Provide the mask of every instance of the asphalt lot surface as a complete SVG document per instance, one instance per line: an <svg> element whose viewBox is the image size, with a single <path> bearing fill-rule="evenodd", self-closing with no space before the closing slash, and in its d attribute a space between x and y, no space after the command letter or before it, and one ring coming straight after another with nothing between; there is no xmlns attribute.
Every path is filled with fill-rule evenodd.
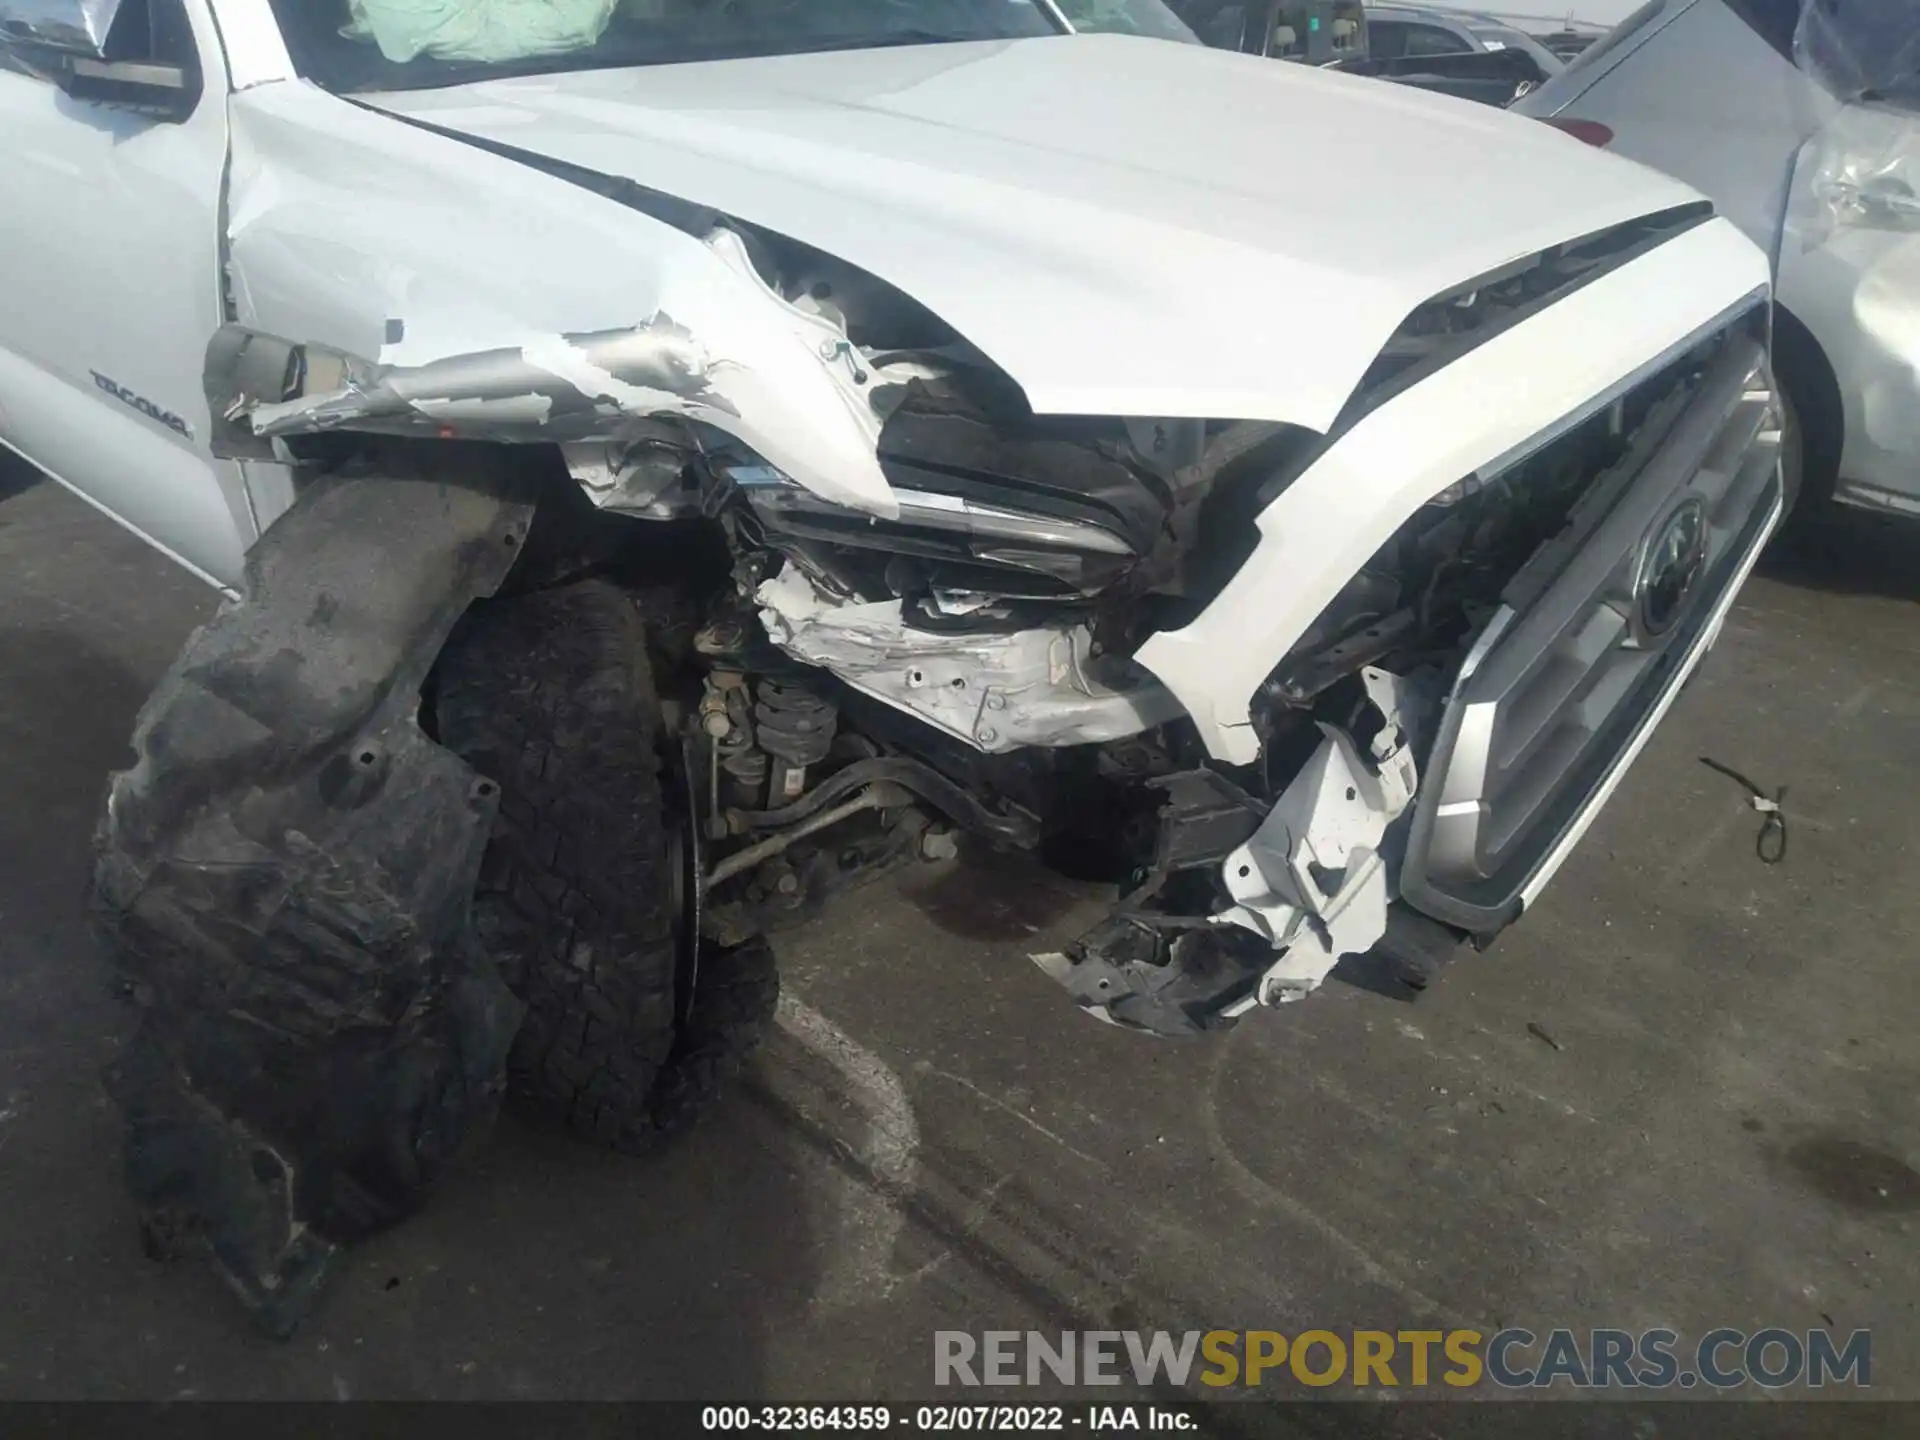
<svg viewBox="0 0 1920 1440"><path fill-rule="evenodd" d="M1920 1044L1920 886L1920 535L1859 524L1749 586L1717 651L1537 912L1411 1007L1343 986L1203 1044L1154 1043L1084 1019L1023 956L1092 915L1098 896L991 863L927 867L882 883L786 942L783 1022L747 1088L679 1148L652 1162L601 1154L507 1118L491 1146L413 1221L357 1251L307 1327L284 1345L255 1337L208 1272L143 1259L117 1171L118 1127L97 1080L127 1024L83 915L91 828L142 698L214 597L62 491L11 472L0 497L0 1290L0 1398L927 1398L936 1329L1531 1327L1872 1328L1874 1394L1920 1399ZM1698 763L1705 754L1787 792L1792 850L1778 867L1755 860L1756 817L1738 785Z"/></svg>

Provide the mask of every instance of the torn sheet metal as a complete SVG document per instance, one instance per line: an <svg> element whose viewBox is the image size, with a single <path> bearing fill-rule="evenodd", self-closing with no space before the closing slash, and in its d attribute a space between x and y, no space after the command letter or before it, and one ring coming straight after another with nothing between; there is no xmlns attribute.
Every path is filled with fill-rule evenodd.
<svg viewBox="0 0 1920 1440"><path fill-rule="evenodd" d="M602 438L621 414L689 413L716 405L704 352L670 317L656 316L638 327L546 337L521 345L449 357L416 366L381 365L284 341L296 352L295 396L277 401L242 391L230 397L224 416L245 419L256 437L269 438L341 429L434 434L446 438L509 440L535 434L555 440ZM324 372L333 383L308 391L306 379ZM209 377L218 376L210 356Z"/></svg>
<svg viewBox="0 0 1920 1440"><path fill-rule="evenodd" d="M1299 1000L1317 988L1343 956L1366 952L1386 933L1387 908L1398 892L1390 839L1403 830L1418 783L1413 744L1423 698L1418 686L1371 667L1361 677L1382 725L1363 748L1350 731L1323 724L1324 742L1287 788L1252 838L1225 859L1222 878L1236 904L1215 919L1261 935L1282 952L1238 1010Z"/></svg>
<svg viewBox="0 0 1920 1440"><path fill-rule="evenodd" d="M990 754L1024 747L1095 743L1132 735L1177 717L1180 705L1163 686L1126 666L1094 657L1090 631L1083 625L1047 627L1005 634L922 632L903 625L899 600L842 605L821 592L791 565L756 591L763 623L773 641L794 657L827 669L847 683Z"/></svg>
<svg viewBox="0 0 1920 1440"><path fill-rule="evenodd" d="M1061 985L1076 1005L1092 1017L1125 1029L1172 1038L1193 1036L1230 1027L1238 1015L1255 1003L1255 987L1262 971L1263 947L1254 936L1233 927L1187 928L1160 933L1119 912L1062 951L1036 953L1029 956L1043 973Z"/></svg>
<svg viewBox="0 0 1920 1440"><path fill-rule="evenodd" d="M659 420L670 417L712 425L773 456L786 449L782 436L764 431L729 395L752 390L739 368L717 361L689 329L662 312L634 327L545 336L517 345L455 355L412 366L381 364L228 325L216 336L208 354L207 385L217 416L263 440L342 430L512 442L639 444L659 441ZM888 515L895 509L871 448L864 459L872 485L862 490L860 474L815 475L809 488L841 505ZM232 358L263 345L290 353L284 373L296 391L287 398L272 398L239 384ZM605 487L588 487L595 499L610 498L626 489L609 476ZM697 448L689 436L681 453L682 464ZM307 388L315 375L325 375L331 384Z"/></svg>
<svg viewBox="0 0 1920 1440"><path fill-rule="evenodd" d="M739 235L721 226L701 239L536 170L394 121L309 87L264 86L234 98L228 261L236 324L293 352L287 369L264 384L231 383L222 366L236 347L231 333L209 350L208 395L231 431L261 441L331 430L368 430L520 442L625 442L656 434L661 419L713 427L829 501L890 518L895 506L876 454L882 419L868 397L882 379L852 349L835 319L792 306L758 275Z"/></svg>
<svg viewBox="0 0 1920 1440"><path fill-rule="evenodd" d="M701 494L689 481L688 437L685 432L663 424L658 433L623 443L589 442L563 443L560 448L569 472L597 507L612 512L659 520L686 518L701 514Z"/></svg>

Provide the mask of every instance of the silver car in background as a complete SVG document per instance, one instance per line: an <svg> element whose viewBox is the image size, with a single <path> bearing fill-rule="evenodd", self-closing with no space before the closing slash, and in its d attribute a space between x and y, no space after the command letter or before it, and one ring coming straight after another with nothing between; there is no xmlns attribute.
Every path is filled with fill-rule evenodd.
<svg viewBox="0 0 1920 1440"><path fill-rule="evenodd" d="M1920 0L1874 0L1870 5L1792 0L1651 0L1548 84L1523 97L1514 108L1691 183L1775 259L1774 364L1788 408L1785 456L1789 492L1797 485L1810 513L1828 498L1877 510L1920 514Z"/></svg>

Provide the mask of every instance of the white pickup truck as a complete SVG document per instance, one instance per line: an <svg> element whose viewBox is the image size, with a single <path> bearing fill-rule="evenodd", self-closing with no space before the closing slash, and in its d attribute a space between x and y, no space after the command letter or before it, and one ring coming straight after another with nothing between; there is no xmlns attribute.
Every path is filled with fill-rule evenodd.
<svg viewBox="0 0 1920 1440"><path fill-rule="evenodd" d="M154 1247L207 1252L270 1331L292 1326L341 1244L408 1211L512 1087L591 1136L636 1149L695 1115L767 1023L776 984L766 936L894 864L952 855L958 834L1111 877L1119 902L1098 928L1034 959L1089 1013L1147 1033L1196 1034L1308 995L1340 966L1385 961L1414 986L1460 941L1486 942L1538 897L1700 660L1783 509L1762 253L1688 188L1533 122L1404 89L1191 45L1152 0L1128 22L1170 38L1078 33L1048 0L1 0L0 440L229 596L150 698L101 830L96 905L144 1010L140 1035L108 1078L128 1123L128 1173Z"/></svg>

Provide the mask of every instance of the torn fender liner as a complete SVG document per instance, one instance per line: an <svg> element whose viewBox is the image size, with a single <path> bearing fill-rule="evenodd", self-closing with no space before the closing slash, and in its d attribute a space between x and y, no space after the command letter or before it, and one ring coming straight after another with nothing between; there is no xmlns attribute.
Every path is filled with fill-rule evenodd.
<svg viewBox="0 0 1920 1440"><path fill-rule="evenodd" d="M487 447L425 446L427 460L317 481L249 553L245 599L228 604L192 638L144 707L134 736L135 767L114 777L99 839L94 905L143 1006L139 1033L106 1082L127 1120L127 1174L151 1245L168 1252L204 1251L270 1333L290 1332L340 1244L408 1214L447 1163L492 1121L520 1008L468 932L468 905L497 800L493 786L418 730L419 690L446 636L471 599L495 591L515 558L533 506Z"/></svg>
<svg viewBox="0 0 1920 1440"><path fill-rule="evenodd" d="M1269 808L1216 771L1201 769L1165 776L1148 783L1165 795L1157 815L1154 858L1143 879L1102 922L1062 950L1030 957L1090 1014L1119 1026L1167 1036L1194 1035L1232 1025L1238 1002L1251 997L1273 954L1264 938L1235 927L1217 925L1194 904L1211 904L1210 894L1187 883L1241 846L1260 829Z"/></svg>

